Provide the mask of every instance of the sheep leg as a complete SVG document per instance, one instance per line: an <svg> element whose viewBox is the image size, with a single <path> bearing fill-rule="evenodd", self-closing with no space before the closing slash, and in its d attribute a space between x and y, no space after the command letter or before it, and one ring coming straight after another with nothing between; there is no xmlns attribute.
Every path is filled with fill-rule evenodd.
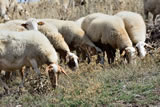
<svg viewBox="0 0 160 107"><path fill-rule="evenodd" d="M78 49L76 49L77 53L80 53L76 55L79 55L79 57L81 52L82 54L82 61L86 60L87 58L88 64L91 62L90 53L89 53L87 48L84 46L83 48L81 47Z"/></svg>
<svg viewBox="0 0 160 107"><path fill-rule="evenodd" d="M58 77L57 73L52 72L48 72L51 83L53 88L55 89L58 84L57 80L58 78Z"/></svg>
<svg viewBox="0 0 160 107"><path fill-rule="evenodd" d="M3 71L5 72L4 79L6 83L9 83L9 79L11 78L12 72L7 71Z"/></svg>
<svg viewBox="0 0 160 107"><path fill-rule="evenodd" d="M82 60L86 60L87 58L87 61L88 65L91 61L91 59L88 53L87 51L86 53L86 51L82 49Z"/></svg>
<svg viewBox="0 0 160 107"><path fill-rule="evenodd" d="M106 50L108 61L109 65L110 64L114 62L116 50L109 45L106 46Z"/></svg>
<svg viewBox="0 0 160 107"><path fill-rule="evenodd" d="M84 51L80 48L77 48L76 51L77 56L79 57L81 62L85 60L86 60L86 56ZM82 56L82 57L81 58L81 56Z"/></svg>
<svg viewBox="0 0 160 107"><path fill-rule="evenodd" d="M102 57L99 53L97 57L96 63L99 63L104 65L104 53Z"/></svg>
<svg viewBox="0 0 160 107"><path fill-rule="evenodd" d="M40 69L39 71L37 63L35 59L30 59L30 61L29 59L30 63L32 66L35 72L39 75L40 75Z"/></svg>
<svg viewBox="0 0 160 107"><path fill-rule="evenodd" d="M88 61L88 65L91 61L91 59L89 54L87 52L86 56Z"/></svg>
<svg viewBox="0 0 160 107"><path fill-rule="evenodd" d="M5 92L5 93L9 94L10 93L9 88L6 83L5 84L1 78L0 76L0 82L4 88Z"/></svg>
<svg viewBox="0 0 160 107"><path fill-rule="evenodd" d="M22 67L20 71L22 81L21 82L19 86L20 88L24 87L24 85L25 79L30 69L31 68L27 66L26 68L26 72L25 69L25 67Z"/></svg>

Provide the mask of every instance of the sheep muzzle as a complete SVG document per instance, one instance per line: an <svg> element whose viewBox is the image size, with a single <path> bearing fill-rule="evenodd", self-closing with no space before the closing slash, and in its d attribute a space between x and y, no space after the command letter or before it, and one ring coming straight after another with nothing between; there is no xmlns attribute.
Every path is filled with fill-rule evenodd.
<svg viewBox="0 0 160 107"><path fill-rule="evenodd" d="M126 58L128 63L132 63L130 62L136 58L136 49L132 47L129 47L125 49L125 58Z"/></svg>
<svg viewBox="0 0 160 107"><path fill-rule="evenodd" d="M67 60L67 64L69 67L70 68L73 70L77 68L78 68L78 58L75 54L71 53L67 53L66 60Z"/></svg>
<svg viewBox="0 0 160 107"><path fill-rule="evenodd" d="M62 67L54 63L52 64L51 64L46 68L46 72L48 72L49 77L53 88L55 89L58 85L58 81L60 73L62 73L66 75L66 76L70 78Z"/></svg>
<svg viewBox="0 0 160 107"><path fill-rule="evenodd" d="M58 81L57 83L59 75L58 70L58 66L55 64L50 64L48 67L47 66L45 71L48 72L48 73L50 80L51 83L53 88L55 89L58 84Z"/></svg>

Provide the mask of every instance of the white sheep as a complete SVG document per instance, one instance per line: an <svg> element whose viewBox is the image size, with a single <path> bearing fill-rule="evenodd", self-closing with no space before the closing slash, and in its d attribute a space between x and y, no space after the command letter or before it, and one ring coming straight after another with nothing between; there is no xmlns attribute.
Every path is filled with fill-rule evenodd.
<svg viewBox="0 0 160 107"><path fill-rule="evenodd" d="M125 26L125 28L134 46L135 45L138 49L139 56L143 58L144 56L145 58L146 52L146 51L144 47L145 46L152 47L150 46L149 45L145 43L146 37L146 26L144 21L141 15L137 13L128 11L122 11L116 14L116 16L118 16L122 18L124 22Z"/></svg>
<svg viewBox="0 0 160 107"><path fill-rule="evenodd" d="M107 53L108 61L110 63L112 63L114 60L116 50L114 49L119 49L121 52L124 51L126 52L126 57L129 64L134 56L135 52L135 48L133 48L132 43L125 29L125 27L122 19L117 16L113 16L107 15L100 13L95 13L87 16L86 17L82 23L82 29L84 29L91 40L95 43L100 43L102 47L103 48L105 49ZM83 25L87 25L87 27L85 26Z"/></svg>
<svg viewBox="0 0 160 107"><path fill-rule="evenodd" d="M69 46L71 50L78 49L76 48L81 48L82 50L87 51L87 49L92 49L93 51L93 53L90 53L86 52L86 55L87 53L90 57L90 55L95 53L96 50L97 53L102 51L100 50L102 49L100 49L94 45L92 41L86 36L84 31L82 30L80 26L79 26L73 21L67 21L55 19L39 19L39 21L41 21L48 22L50 25L55 26L62 35L64 38L64 39Z"/></svg>
<svg viewBox="0 0 160 107"><path fill-rule="evenodd" d="M25 31L30 29L31 30L37 30L37 21L35 19L31 18L26 21L20 20L18 20L8 21L8 22L0 24L0 29L3 30L16 31L20 32ZM26 71L24 75L22 75L22 81L20 84L20 87L22 87L24 83L25 77L25 76L27 72ZM9 75L7 76L10 76L11 71L10 73L10 71L5 72ZM20 73L22 74L22 72L20 69L21 72ZM9 77L5 77L8 78L9 78ZM28 66L27 68L29 68ZM27 70L28 72L28 69Z"/></svg>
<svg viewBox="0 0 160 107"><path fill-rule="evenodd" d="M47 23L39 22L38 23L36 19L33 18L31 18L26 21L22 20L13 20L9 21L4 24L0 24L0 30L2 27L2 30L18 31L21 32L27 30L38 30L44 34L45 34L45 35L50 41L54 47L60 54L64 59L66 57L69 67L71 67L73 69L79 68L78 67L78 57L73 53L71 53L69 48L61 34L59 33L56 27L48 25ZM24 70L20 70L21 75L22 79L22 82L20 83L20 87L23 87L24 82L26 73L28 72L29 67L26 67L26 71L27 72L23 73ZM40 26L37 26L37 22L39 25Z"/></svg>
<svg viewBox="0 0 160 107"><path fill-rule="evenodd" d="M42 32L50 41L54 47L60 54L61 56L67 60L67 62L68 66L74 70L74 69L78 68L78 58L74 53L70 52L70 50L68 46L64 40L64 39L60 33L58 31L56 27L48 25L46 22L45 24L42 22L36 22L38 21L36 19L32 18L28 19L27 21L23 20L13 20L9 21L4 24L0 24L0 29L3 30L17 31L20 32L28 30L40 30L40 32ZM22 74L21 77L22 77L22 81L19 86L22 87L23 87L24 82L26 75L26 74L29 70L29 67L26 67L26 71L24 73L23 67L21 71L20 69L20 74ZM37 23L40 25L38 27Z"/></svg>
<svg viewBox="0 0 160 107"><path fill-rule="evenodd" d="M29 31L20 32L8 31L2 31L4 30L0 31L0 45L0 68L1 70L10 71L14 71L20 69L24 66L32 66L34 70L34 71L39 72L38 66L40 66L43 64L47 64L51 67L49 67L50 72L52 71L51 75L52 74L54 73L55 77L57 77L58 73L62 71L64 74L65 72L61 70L63 69L57 69L60 67L56 64L58 64L58 57L56 52L54 48L49 41L43 34L38 31L33 31L35 30ZM56 80L51 80L52 84L53 87L55 88L57 84L57 80L56 78L52 77L52 79L56 79ZM6 90L8 88L4 86Z"/></svg>
<svg viewBox="0 0 160 107"><path fill-rule="evenodd" d="M39 31L46 35L46 36L54 47L60 54L61 57L67 60L68 66L73 69L79 68L78 67L78 58L75 54L71 52L68 45L65 41L63 37L58 31L58 29L54 26L52 24L52 26L46 22L43 22L41 21L37 23L39 24L38 29Z"/></svg>

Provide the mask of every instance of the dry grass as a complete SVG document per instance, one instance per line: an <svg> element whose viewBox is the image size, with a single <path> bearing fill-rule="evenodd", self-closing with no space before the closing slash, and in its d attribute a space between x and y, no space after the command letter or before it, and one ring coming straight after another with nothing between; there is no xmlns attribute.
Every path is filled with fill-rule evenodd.
<svg viewBox="0 0 160 107"><path fill-rule="evenodd" d="M42 78L39 82L36 75L29 75L28 79L26 82L25 87L27 91L21 94L15 92L17 88L20 81L15 81L10 83L10 87L15 93L8 96L4 95L0 98L0 104L4 106L9 106L13 105L14 106L19 104L27 107L30 106L107 106L105 105L112 106L149 106L158 105L160 101L160 92L159 88L160 84L160 56L158 52L154 52L154 56L148 55L144 60L136 59L137 63L136 64L128 65L117 63L109 66L106 62L104 67L95 64L95 61L88 65L86 62L80 63L80 67L78 71L74 72L70 71L67 67L65 68L71 78L71 80L66 77L62 75L59 81L59 87L55 90L51 89L49 81L47 77L43 72L44 70L42 69ZM3 93L4 89L0 89L0 93ZM15 80L19 80L18 76ZM42 82L43 86L39 83Z"/></svg>
<svg viewBox="0 0 160 107"><path fill-rule="evenodd" d="M108 65L107 61L104 66L98 65L93 60L88 66L87 62L80 63L80 68L77 72L73 72L69 69L63 64L61 64L65 69L68 73L71 78L71 80L66 77L61 75L58 88L54 90L51 89L49 80L45 73L44 74L44 69L41 69L42 73L41 80L38 79L36 74L31 71L32 75L29 75L25 85L26 92L21 94L16 92L17 90L20 79L19 76L13 79L14 81L8 83L14 94L8 95L3 95L4 90L0 86L0 107L10 107L18 105L22 105L23 107L34 106L46 106L50 107L59 106L70 106L74 107L81 106L127 106L149 106L160 105L160 68L160 56L159 52L155 50L155 52L152 52L152 55L148 55L144 60L136 59L137 63L132 65L126 65L122 64L118 60L114 65ZM102 2L98 0L91 0L93 1L84 6L78 6L74 8L70 7L65 14L63 7L55 5L54 3L43 2L32 4L25 4L24 6L26 10L31 14L28 15L24 14L20 14L17 12L10 11L10 16L13 19L26 19L30 17L41 18L55 18L62 19L75 20L90 13L101 12L109 14L113 14L119 11L124 10L128 10L135 11L139 13L143 14L143 5L142 0L101 0ZM42 85L40 84L40 80L44 84Z"/></svg>
<svg viewBox="0 0 160 107"><path fill-rule="evenodd" d="M55 5L54 0L50 2L42 2L26 4L23 4L24 9L28 11L29 15L28 16L25 12L20 15L19 12L18 12L11 10L9 13L11 18L14 19L26 19L30 17L41 18L50 18L67 19L74 20L81 17L91 13L97 12L101 12L109 14L113 14L119 11L123 10L127 10L134 11L139 13L143 13L143 5L142 0L100 0L102 1L96 0L88 0L89 2L90 3L83 6L77 6L74 8L70 6L65 14L64 10L62 6Z"/></svg>

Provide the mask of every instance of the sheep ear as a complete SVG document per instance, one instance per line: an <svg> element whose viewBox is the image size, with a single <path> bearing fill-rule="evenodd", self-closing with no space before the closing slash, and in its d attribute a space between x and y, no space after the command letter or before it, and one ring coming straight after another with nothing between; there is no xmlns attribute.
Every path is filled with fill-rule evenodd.
<svg viewBox="0 0 160 107"><path fill-rule="evenodd" d="M45 72L47 72L53 67L49 65L49 66L46 67Z"/></svg>
<svg viewBox="0 0 160 107"><path fill-rule="evenodd" d="M20 25L23 26L25 28L27 28L27 24L24 23Z"/></svg>
<svg viewBox="0 0 160 107"><path fill-rule="evenodd" d="M41 21L36 24L40 25L44 25L45 23Z"/></svg>
<svg viewBox="0 0 160 107"><path fill-rule="evenodd" d="M59 67L59 72L64 74L65 75L70 79L71 79L66 72L62 67L58 65Z"/></svg>
<svg viewBox="0 0 160 107"><path fill-rule="evenodd" d="M145 46L149 48L154 49L152 46L146 43L145 42Z"/></svg>

